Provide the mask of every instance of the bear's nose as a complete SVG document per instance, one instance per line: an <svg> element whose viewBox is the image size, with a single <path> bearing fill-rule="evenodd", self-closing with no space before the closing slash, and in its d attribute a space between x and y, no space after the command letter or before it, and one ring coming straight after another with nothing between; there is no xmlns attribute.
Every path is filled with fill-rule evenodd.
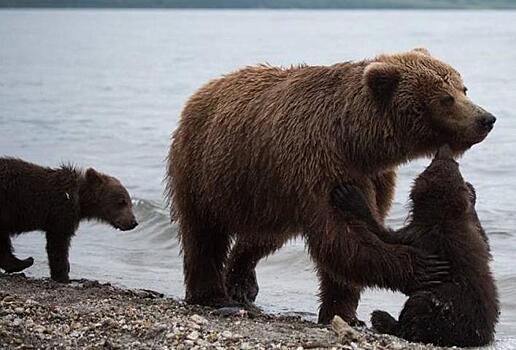
<svg viewBox="0 0 516 350"><path fill-rule="evenodd" d="M488 113L483 116L482 116L480 120L480 124L485 128L489 130L490 130L493 128L496 121L496 117L489 113Z"/></svg>
<svg viewBox="0 0 516 350"><path fill-rule="evenodd" d="M136 220L132 220L134 221L130 224L130 229L133 229L138 226L138 222Z"/></svg>

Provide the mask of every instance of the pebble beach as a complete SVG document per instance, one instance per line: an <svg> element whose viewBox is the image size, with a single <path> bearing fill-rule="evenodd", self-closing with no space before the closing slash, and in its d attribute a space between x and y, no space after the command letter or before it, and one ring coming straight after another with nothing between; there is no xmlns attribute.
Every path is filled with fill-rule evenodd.
<svg viewBox="0 0 516 350"><path fill-rule="evenodd" d="M0 349L297 349L412 349L429 350L438 348L415 344L411 344L393 337L377 334L367 329L357 330L350 327L339 318L334 319L331 326L324 327L300 318L241 312L239 316L226 317L215 310L188 305L153 291L119 288L108 283L102 284L96 281L84 280L75 280L66 285L43 279L28 278L21 274L11 275L0 275Z"/></svg>

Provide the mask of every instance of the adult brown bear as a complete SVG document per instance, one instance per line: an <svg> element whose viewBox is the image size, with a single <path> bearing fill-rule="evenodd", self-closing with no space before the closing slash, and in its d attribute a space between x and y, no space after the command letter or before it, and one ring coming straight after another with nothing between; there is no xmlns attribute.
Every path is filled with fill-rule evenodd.
<svg viewBox="0 0 516 350"><path fill-rule="evenodd" d="M465 182L459 170L458 163L454 160L450 149L444 146L439 151L430 165L417 177L411 192L411 217L409 223L397 231L387 229L377 222L370 211L366 200L354 186L340 185L333 193L334 202L338 208L346 212L353 224L365 223L370 231L389 243L411 245L432 254L437 254L450 262L449 280L439 285L410 294L398 321L385 311L374 311L370 320L377 331L398 336L407 340L444 346L474 347L483 346L493 341L499 313L499 306L496 285L489 266L491 258L488 241L475 210L476 194L472 185Z"/></svg>
<svg viewBox="0 0 516 350"><path fill-rule="evenodd" d="M387 244L365 230L352 230L330 204L329 194L337 183L349 182L359 187L365 194L378 220L382 221L390 207L394 190L396 166L412 159L433 154L441 144L450 143L456 152L462 152L484 139L493 126L496 118L466 98L466 89L458 72L450 66L434 58L423 48L404 53L379 56L375 59L324 66L302 66L287 68L264 66L248 67L212 81L200 89L188 100L173 138L168 161L167 178L172 217L179 220L179 235L183 250L187 302L206 305L221 306L254 300L258 289L254 269L260 259L278 249L290 238L299 235L304 237L320 278L321 307L318 321L327 323L336 313L351 323L355 320L361 287L372 286L404 291L420 288L425 281L434 279L441 271L439 263L411 247ZM232 237L236 240L228 260Z"/></svg>

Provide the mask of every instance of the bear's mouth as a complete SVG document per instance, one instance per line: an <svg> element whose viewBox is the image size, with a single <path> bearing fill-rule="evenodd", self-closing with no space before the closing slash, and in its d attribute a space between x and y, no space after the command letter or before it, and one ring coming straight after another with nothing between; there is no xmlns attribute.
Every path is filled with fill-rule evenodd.
<svg viewBox="0 0 516 350"><path fill-rule="evenodd" d="M457 135L455 136L453 141L449 142L449 146L450 145L454 153L463 153L474 145L480 143L486 139L489 134L491 130L482 129L484 130L477 130L473 133L471 133L469 137L464 137Z"/></svg>
<svg viewBox="0 0 516 350"><path fill-rule="evenodd" d="M473 145L482 142L489 134L491 130L489 130L483 129L485 130L480 130L477 134L473 139L471 145Z"/></svg>
<svg viewBox="0 0 516 350"><path fill-rule="evenodd" d="M112 224L112 227L119 231L128 231L133 229L138 225L137 221L134 221L129 224L125 225L116 224Z"/></svg>

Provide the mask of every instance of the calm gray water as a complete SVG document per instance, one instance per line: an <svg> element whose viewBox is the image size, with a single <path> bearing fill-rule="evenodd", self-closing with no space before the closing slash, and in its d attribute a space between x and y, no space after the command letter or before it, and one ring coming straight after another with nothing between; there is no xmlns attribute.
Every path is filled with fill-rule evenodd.
<svg viewBox="0 0 516 350"><path fill-rule="evenodd" d="M281 65L296 63L328 64L423 46L462 72L471 97L499 117L495 129L485 142L472 148L461 160L463 174L477 187L479 215L490 237L494 256L494 267L503 305L496 347L500 349L516 349L516 272L513 251L516 247L516 211L513 202L516 197L516 158L514 154L516 147L516 12L420 11L131 11L90 10L68 11L0 10L0 155L9 155L52 166L64 161L73 161L79 165L95 167L120 178L135 198L137 215L141 223L136 231L121 233L103 225L87 223L81 226L71 250L72 276L108 281L122 286L155 289L176 297L183 297L181 260L175 236L177 227L171 226L162 200L164 165L171 131L176 127L180 111L188 96L207 80L245 65L265 62ZM259 265L260 294L257 303L270 312L293 312L313 318L317 310L316 278L302 242L294 242ZM389 222L394 227L402 225L406 216L406 200L411 181L429 161L421 160L401 168L399 187ZM30 233L15 240L17 255L35 257L36 263L27 273L33 276L48 276L43 235ZM398 313L404 300L402 295L377 291L365 293L359 312L364 320L375 307Z"/></svg>

